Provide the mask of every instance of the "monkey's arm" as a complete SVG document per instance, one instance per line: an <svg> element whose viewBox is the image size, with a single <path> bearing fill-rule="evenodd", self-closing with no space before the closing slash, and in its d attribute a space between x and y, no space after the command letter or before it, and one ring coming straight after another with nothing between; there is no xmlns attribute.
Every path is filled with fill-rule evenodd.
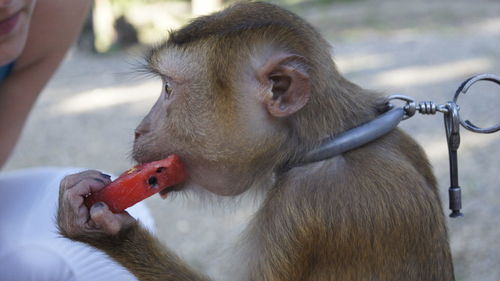
<svg viewBox="0 0 500 281"><path fill-rule="evenodd" d="M141 281L168 280L185 280L198 281L209 280L191 269L174 254L165 247L126 212L116 214L112 213L104 203L98 202L89 209L84 204L83 198L86 194L100 190L110 183L109 178L97 171L86 171L68 176L61 181L57 221L60 232L65 237L88 244L105 252L125 267Z"/></svg>
<svg viewBox="0 0 500 281"><path fill-rule="evenodd" d="M177 256L161 244L156 237L152 235L144 228L136 222L129 228L120 232L116 235L104 235L95 237L87 236L75 237L74 240L84 242L105 252L115 260L125 267L141 281L174 280L185 281L200 281L209 279L199 274L193 270Z"/></svg>
<svg viewBox="0 0 500 281"><path fill-rule="evenodd" d="M125 267L141 281L168 280L204 281L210 280L192 269L172 252L164 246L134 219L126 213L113 214L104 203L97 202L88 210L83 201L84 196L90 192L96 192L111 182L108 178L97 171L86 171L81 173L68 176L61 181L58 215L57 220L60 232L64 236L70 239L88 244L105 252ZM304 218L303 214L284 212L291 209L296 211L305 210L297 207L295 202L290 202L287 194L277 191L268 199L264 207L257 216L258 221L253 223L250 232L250 252L245 257L244 263L248 271L243 273L247 278L242 280L308 280L305 271L310 260L313 248L311 244L310 221Z"/></svg>

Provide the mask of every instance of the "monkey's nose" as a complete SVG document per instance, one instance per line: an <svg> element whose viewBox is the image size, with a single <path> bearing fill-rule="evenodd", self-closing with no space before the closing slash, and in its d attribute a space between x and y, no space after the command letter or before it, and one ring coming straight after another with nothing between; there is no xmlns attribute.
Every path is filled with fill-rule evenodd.
<svg viewBox="0 0 500 281"><path fill-rule="evenodd" d="M140 136L142 134L137 131L135 131L135 140L137 140Z"/></svg>

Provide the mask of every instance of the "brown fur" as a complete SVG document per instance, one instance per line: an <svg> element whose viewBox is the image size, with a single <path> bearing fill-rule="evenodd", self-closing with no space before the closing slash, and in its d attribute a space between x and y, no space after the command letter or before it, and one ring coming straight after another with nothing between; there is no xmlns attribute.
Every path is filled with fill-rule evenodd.
<svg viewBox="0 0 500 281"><path fill-rule="evenodd" d="M397 130L369 144L331 159L279 172L282 165L299 160L305 151L315 147L326 137L331 137L377 116L378 95L354 85L339 74L331 58L329 45L311 26L295 15L271 4L253 2L237 4L219 13L197 19L183 28L172 33L168 41L151 52L148 58L151 70L162 75L162 60L168 53L185 54L205 68L190 68L197 78L179 87L185 90L172 103L168 113L164 112L159 101L140 127L146 133L135 142L134 157L141 162L154 160L176 152L191 166L201 165L224 174L231 184L221 195L239 194L253 185L271 185L264 203L249 226L244 238L247 255L241 267L246 267L244 280L402 280L449 281L454 279L446 227L435 180L424 152L409 136ZM251 58L261 58L268 46L306 58L301 65L308 72L311 88L311 98L301 110L285 119L267 118L262 125L275 129L260 137L251 135L242 115L244 95L240 92L246 79L252 80L252 72L246 73ZM134 226L116 236L84 235L72 238L92 245L105 251L125 266L141 280L207 280L187 266L140 227Z"/></svg>

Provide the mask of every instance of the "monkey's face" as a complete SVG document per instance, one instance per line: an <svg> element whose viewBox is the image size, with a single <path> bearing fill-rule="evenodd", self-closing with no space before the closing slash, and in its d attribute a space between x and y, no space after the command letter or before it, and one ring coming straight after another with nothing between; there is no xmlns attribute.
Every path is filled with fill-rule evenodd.
<svg viewBox="0 0 500 281"><path fill-rule="evenodd" d="M155 104L137 128L133 152L134 159L140 163L149 162L163 158L173 153L178 154L186 164L190 178L186 185L195 184L218 194L235 194L234 185L231 178L235 177L230 168L232 159L237 159L236 154L241 154L241 144L231 137L235 135L242 138L236 116L231 116L222 111L221 105L231 112L233 104L221 104L227 102L217 99L208 78L206 59L202 56L197 56L184 50L170 49L165 49L152 56L150 66L153 70L163 81L161 93Z"/></svg>
<svg viewBox="0 0 500 281"><path fill-rule="evenodd" d="M298 72L290 67L281 65L283 61L287 62L295 56L269 55L262 59L244 61L227 70L223 77L224 81L215 81L213 67L202 51L193 52L188 48L180 48L170 47L159 50L149 58L151 69L163 79L162 92L154 106L137 128L134 146L133 157L140 163L161 159L173 153L178 154L186 164L190 178L188 184L195 184L219 195L233 195L241 193L253 183L257 173L261 173L268 162L274 158L280 147L286 140L288 131L285 117L299 109L307 102L307 91L296 93L296 80L302 83L303 77L296 78ZM293 95L288 96L288 89L294 90ZM300 100L303 94L305 99Z"/></svg>

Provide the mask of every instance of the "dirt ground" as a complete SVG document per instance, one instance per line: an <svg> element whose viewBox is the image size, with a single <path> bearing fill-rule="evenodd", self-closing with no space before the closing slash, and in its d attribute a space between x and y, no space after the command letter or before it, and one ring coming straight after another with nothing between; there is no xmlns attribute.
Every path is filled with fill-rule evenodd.
<svg viewBox="0 0 500 281"><path fill-rule="evenodd" d="M487 0L403 1L377 0L373 1L357 1L332 5L297 5L290 7L315 25L332 43L334 56L342 73L363 87L375 89L388 94L399 93L411 96L418 100L430 100L441 103L451 100L455 90L463 80L472 75L486 72L500 74L500 1ZM129 156L135 127L159 95L160 81L141 78L134 71L139 54L135 52L96 56L73 51L40 97L30 117L21 139L5 170L10 170L36 166L76 166L102 170L117 174L133 165ZM462 130L462 142L459 151L459 168L465 218L447 219L457 280L466 281L500 281L500 182L498 177L500 158L500 135L479 135ZM225 212L208 208L195 199L177 196L164 201L156 197L146 200L156 218L158 236L167 244L192 264L216 277L224 275L225 267L216 265L218 259L226 250L226 246L244 227L257 204L248 198L239 198L238 203L241 207ZM417 116L402 123L401 127L417 139L427 152L432 163L442 191L443 209L448 213L447 189L449 185L448 160L442 116ZM463 117L482 125L491 125L500 121L500 88L490 83L481 83L459 100Z"/></svg>

